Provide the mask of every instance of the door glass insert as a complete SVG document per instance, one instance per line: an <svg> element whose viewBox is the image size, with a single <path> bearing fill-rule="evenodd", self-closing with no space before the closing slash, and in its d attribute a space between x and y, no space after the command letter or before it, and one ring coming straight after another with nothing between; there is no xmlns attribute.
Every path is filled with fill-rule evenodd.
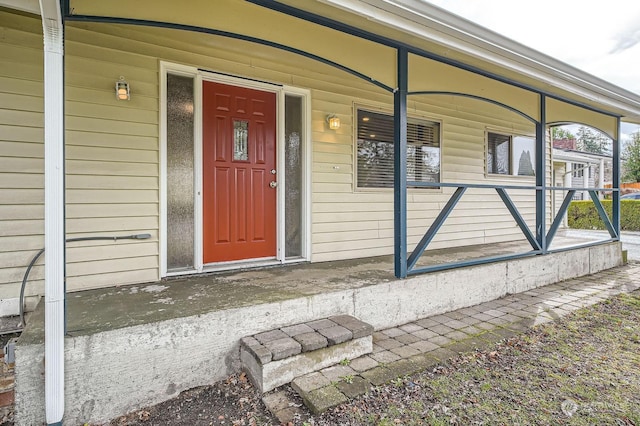
<svg viewBox="0 0 640 426"><path fill-rule="evenodd" d="M302 257L303 218L302 214L303 192L303 143L302 98L298 96L286 95L285 100L285 215L285 258Z"/></svg>
<svg viewBox="0 0 640 426"><path fill-rule="evenodd" d="M233 120L234 128L234 160L239 161L248 161L249 158L248 153L248 121L242 120Z"/></svg>
<svg viewBox="0 0 640 426"><path fill-rule="evenodd" d="M189 77L167 74L167 115L166 119L167 141L167 268L170 271L188 270L194 268L194 79Z"/></svg>

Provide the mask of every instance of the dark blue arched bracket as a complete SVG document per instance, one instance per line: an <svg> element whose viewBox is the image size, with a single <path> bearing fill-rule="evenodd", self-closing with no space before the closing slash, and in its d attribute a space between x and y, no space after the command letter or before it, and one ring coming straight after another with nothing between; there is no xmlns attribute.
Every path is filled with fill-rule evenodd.
<svg viewBox="0 0 640 426"><path fill-rule="evenodd" d="M490 103L500 107L504 108L521 116L526 119L535 124L538 123L538 120L523 112L513 107L498 101L488 98L476 95L459 92L447 91L414 91L409 93L409 95L444 95L464 97L478 100Z"/></svg>
<svg viewBox="0 0 640 426"><path fill-rule="evenodd" d="M65 17L65 21L88 22L120 24L163 28L195 32L240 40L254 43L278 49L299 55L322 63L341 70L377 86L388 92L393 93L395 89L380 82L375 79L360 72L325 58L293 47L251 36L203 27L183 24L158 21L106 16L76 15L71 14Z"/></svg>
<svg viewBox="0 0 640 426"><path fill-rule="evenodd" d="M555 122L551 122L547 123L548 127L556 127L566 125L578 125L588 127L599 132L608 137L614 141L615 141L616 138L608 132L601 129L590 124L582 122L571 122L561 121L557 121Z"/></svg>

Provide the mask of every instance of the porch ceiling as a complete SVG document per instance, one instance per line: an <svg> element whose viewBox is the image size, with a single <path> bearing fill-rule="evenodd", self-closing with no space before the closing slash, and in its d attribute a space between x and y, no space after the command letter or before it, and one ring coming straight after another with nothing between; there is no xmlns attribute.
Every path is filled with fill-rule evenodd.
<svg viewBox="0 0 640 426"><path fill-rule="evenodd" d="M416 6L412 0L383 1L373 0L336 1L332 0L286 0L275 2L254 0L272 6L288 6L345 24L399 44L403 44L449 60L455 61L530 87L622 116L624 121L640 123L640 96L624 90L498 35L488 30L429 5ZM390 47L263 7L248 1L232 0L192 0L187 7L172 0L141 0L134 2L115 0L99 2L92 0L70 0L71 14L104 17L112 17L173 23L213 29L264 40L310 53L357 71L391 88L396 86L395 48ZM508 105L526 112L536 109L529 96L518 96L519 88L507 97L519 100ZM467 76L468 86L473 86L480 77L460 71ZM595 126L611 134L612 126L597 122ZM571 121L572 112L568 111L565 117L558 117L556 121ZM417 13L422 8L428 8L435 16ZM422 79L427 83L429 76L425 75ZM577 122L584 122L581 116Z"/></svg>

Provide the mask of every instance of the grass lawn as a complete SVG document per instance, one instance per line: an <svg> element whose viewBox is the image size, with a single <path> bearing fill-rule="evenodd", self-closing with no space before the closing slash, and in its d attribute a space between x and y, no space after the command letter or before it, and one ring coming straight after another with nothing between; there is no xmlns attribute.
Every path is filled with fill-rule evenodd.
<svg viewBox="0 0 640 426"><path fill-rule="evenodd" d="M308 424L393 425L519 425L640 425L640 292L618 296L594 306L577 311L557 321L538 327L486 350L460 356L427 372L397 380L318 418L306 420Z"/></svg>

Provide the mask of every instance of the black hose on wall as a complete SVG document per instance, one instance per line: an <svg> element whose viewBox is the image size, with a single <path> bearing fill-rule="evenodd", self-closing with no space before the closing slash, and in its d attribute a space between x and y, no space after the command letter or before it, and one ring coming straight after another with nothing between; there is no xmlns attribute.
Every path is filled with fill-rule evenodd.
<svg viewBox="0 0 640 426"><path fill-rule="evenodd" d="M45 249L41 248L38 252L32 259L27 268L24 276L22 282L19 300L20 306L20 323L19 325L23 330L26 325L24 314L24 295L27 281L31 270L41 255L44 253ZM115 241L125 239L147 239L151 238L151 234L132 234L134 235L118 236L102 236L84 237L70 238L65 240L66 243L84 241L96 241L101 240L110 241L108 240Z"/></svg>

